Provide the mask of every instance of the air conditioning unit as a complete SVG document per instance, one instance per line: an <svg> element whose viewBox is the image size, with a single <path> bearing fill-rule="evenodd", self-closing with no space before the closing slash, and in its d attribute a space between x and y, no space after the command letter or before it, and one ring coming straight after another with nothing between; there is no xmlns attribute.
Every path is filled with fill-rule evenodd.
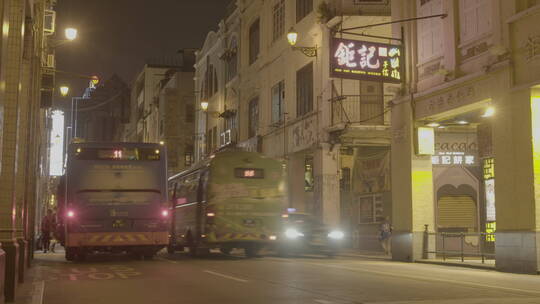
<svg viewBox="0 0 540 304"><path fill-rule="evenodd" d="M43 29L45 35L50 35L54 34L55 30L55 26L56 12L53 10L45 10L44 14L44 18Z"/></svg>
<svg viewBox="0 0 540 304"><path fill-rule="evenodd" d="M44 61L44 66L47 68L54 69L55 67L55 55L53 54L47 54L46 59L45 63Z"/></svg>

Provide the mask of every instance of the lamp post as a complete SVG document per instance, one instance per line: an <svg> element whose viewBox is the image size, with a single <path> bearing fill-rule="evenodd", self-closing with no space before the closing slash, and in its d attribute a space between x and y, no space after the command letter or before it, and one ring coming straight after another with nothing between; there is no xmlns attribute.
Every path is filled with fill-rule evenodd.
<svg viewBox="0 0 540 304"><path fill-rule="evenodd" d="M204 137L205 155L209 154L209 148L210 150L208 136L208 117L209 119L208 112L209 102L205 100L204 100L200 102L201 111L202 110L205 114L205 118Z"/></svg>
<svg viewBox="0 0 540 304"><path fill-rule="evenodd" d="M296 45L298 38L298 33L293 29L295 28L291 28L286 35L287 37L288 42L293 50L298 50L308 57L317 57L317 46L313 47L309 47L297 46Z"/></svg>

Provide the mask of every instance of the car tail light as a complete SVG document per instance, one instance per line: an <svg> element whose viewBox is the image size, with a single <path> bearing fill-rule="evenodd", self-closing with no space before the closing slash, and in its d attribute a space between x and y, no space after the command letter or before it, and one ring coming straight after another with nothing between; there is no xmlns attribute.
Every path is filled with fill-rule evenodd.
<svg viewBox="0 0 540 304"><path fill-rule="evenodd" d="M70 210L67 212L67 217L69 218L73 218L75 215L74 211Z"/></svg>
<svg viewBox="0 0 540 304"><path fill-rule="evenodd" d="M205 215L208 217L215 217L215 213L211 212L209 212Z"/></svg>
<svg viewBox="0 0 540 304"><path fill-rule="evenodd" d="M169 211L167 210L162 210L161 215L164 217L168 217L169 213Z"/></svg>

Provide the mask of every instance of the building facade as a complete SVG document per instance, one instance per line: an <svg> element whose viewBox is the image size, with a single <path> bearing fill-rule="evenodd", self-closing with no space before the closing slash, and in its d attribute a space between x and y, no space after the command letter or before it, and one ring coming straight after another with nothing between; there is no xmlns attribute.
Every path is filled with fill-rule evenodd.
<svg viewBox="0 0 540 304"><path fill-rule="evenodd" d="M46 59L54 54L51 37L55 30L50 17L54 15L53 6L56 1L4 0L0 2L0 20L3 25L3 34L0 39L0 183L0 302L14 300L17 285L25 281L25 271L30 262L34 248L36 213L43 197L47 195L46 183L44 177L48 175L46 150L49 124L48 113L52 98L52 92L54 88L54 72L47 63Z"/></svg>
<svg viewBox="0 0 540 304"><path fill-rule="evenodd" d="M87 142L118 142L122 140L124 125L129 123L130 113L130 89L117 75L113 75L112 77L101 84L97 85L94 90L88 90L82 98L74 97L74 129L73 137L80 138Z"/></svg>
<svg viewBox="0 0 540 304"><path fill-rule="evenodd" d="M168 174L176 173L193 164L194 143L194 117L195 113L194 104L195 93L194 88L194 49L183 49L176 55L168 58L150 59L137 77L131 89L131 112L129 124L124 124L123 141L161 143L167 146L168 160Z"/></svg>
<svg viewBox="0 0 540 304"><path fill-rule="evenodd" d="M392 1L392 17L394 21L419 17L431 17L413 22L401 22L393 24L394 37L404 34L406 61L405 81L400 91L400 97L392 102L391 119L392 131L392 164L393 224L395 229L392 242L393 258L399 260L415 260L428 257L436 250L441 250L440 235L445 232L467 233L466 247L491 247L494 251L497 268L503 271L535 273L540 269L540 211L537 192L537 148L538 138L540 66L540 28L538 24L540 5L539 1L488 1L410 0L406 1ZM429 235L427 245L424 240Z"/></svg>
<svg viewBox="0 0 540 304"><path fill-rule="evenodd" d="M228 16L220 23L217 31L209 33L202 49L197 53L196 74L196 88L199 107L197 118L197 142L196 158L200 160L223 147L231 145L250 151L257 151L282 160L288 177L288 197L283 206L316 215L331 225L341 225L348 230L348 235L355 235L355 244L364 243L357 240L360 235L371 242L366 246L380 249L376 239L377 222L391 214L389 155L390 137L388 103L397 90L381 82L353 79L343 79L330 74L330 64L335 55L331 38L354 38L352 34L340 33L341 28L390 21L390 7L386 1L365 6L354 1L325 1L309 0L285 1L281 0L265 1L233 1ZM391 37L391 26L364 30L366 34ZM297 44L292 48L286 35L291 30L297 33ZM364 41L378 41L374 37L363 36ZM360 214L362 204L366 215L361 221Z"/></svg>

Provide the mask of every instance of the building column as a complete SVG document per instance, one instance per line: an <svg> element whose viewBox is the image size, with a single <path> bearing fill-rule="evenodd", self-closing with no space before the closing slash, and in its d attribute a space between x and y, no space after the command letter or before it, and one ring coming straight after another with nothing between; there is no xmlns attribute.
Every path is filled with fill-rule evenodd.
<svg viewBox="0 0 540 304"><path fill-rule="evenodd" d="M496 232L495 252L496 256L496 268L502 271L511 272L536 274L540 269L540 138L540 90L525 89L511 93L495 103L496 113L493 125L493 144L495 159Z"/></svg>
<svg viewBox="0 0 540 304"><path fill-rule="evenodd" d="M0 209L0 304L4 303L5 270L6 262L6 254L2 247L2 230L11 228L9 224L11 217L7 214L4 213L3 209ZM1 84L5 84L6 78L6 70L5 65L0 65L0 123L4 118L3 108L4 110L5 86ZM5 62L7 59L7 35L0 35L0 62ZM4 21L9 18L8 12L9 8L8 4L9 0L0 0L0 24L4 24ZM2 163L2 151L3 135L4 131L0 127L0 167Z"/></svg>
<svg viewBox="0 0 540 304"><path fill-rule="evenodd" d="M320 143L320 147L314 151L314 177L315 181L314 190L314 198L316 209L318 209L322 216L323 223L331 226L335 226L339 225L340 219L340 197L339 174L339 145L334 145L327 143Z"/></svg>
<svg viewBox="0 0 540 304"><path fill-rule="evenodd" d="M304 183L305 185L304 176L304 172L305 158L304 154L298 153L292 153L287 155L287 163L288 199L290 208L295 208L299 212L306 212L305 192Z"/></svg>
<svg viewBox="0 0 540 304"><path fill-rule="evenodd" d="M18 141L17 134L18 125L19 101L21 90L21 74L25 12L25 0L6 0L4 8L8 13L8 22L3 24L8 25L7 52L7 60L3 61L5 69L0 72L5 74L4 120L1 127L3 131L2 146L2 156L0 178L0 240L6 254L5 279L4 293L6 301L14 301L15 291L18 280L19 246L17 239L19 233L18 226L21 209L17 207L16 192L17 156Z"/></svg>
<svg viewBox="0 0 540 304"><path fill-rule="evenodd" d="M22 63L22 90L19 98L17 138L18 138L17 155L16 190L16 208L17 212L16 219L16 237L19 247L20 256L18 270L18 279L19 283L24 283L24 273L26 269L26 262L28 255L28 242L25 233L25 221L27 210L27 200L25 188L29 177L26 173L26 168L28 160L27 155L32 143L28 141L28 132L29 116L31 111L29 106L32 86L31 63L26 57ZM23 46L31 53L32 46L31 42ZM31 24L26 24L26 26L31 26Z"/></svg>
<svg viewBox="0 0 540 304"><path fill-rule="evenodd" d="M417 156L414 152L414 125L410 101L404 100L392 107L392 151L391 155L392 193L392 219L393 223L392 244L392 259L403 261L414 261L423 258L425 224L431 233L434 229L434 212L433 185L431 157L427 156ZM434 242L428 242L429 246L434 246Z"/></svg>

